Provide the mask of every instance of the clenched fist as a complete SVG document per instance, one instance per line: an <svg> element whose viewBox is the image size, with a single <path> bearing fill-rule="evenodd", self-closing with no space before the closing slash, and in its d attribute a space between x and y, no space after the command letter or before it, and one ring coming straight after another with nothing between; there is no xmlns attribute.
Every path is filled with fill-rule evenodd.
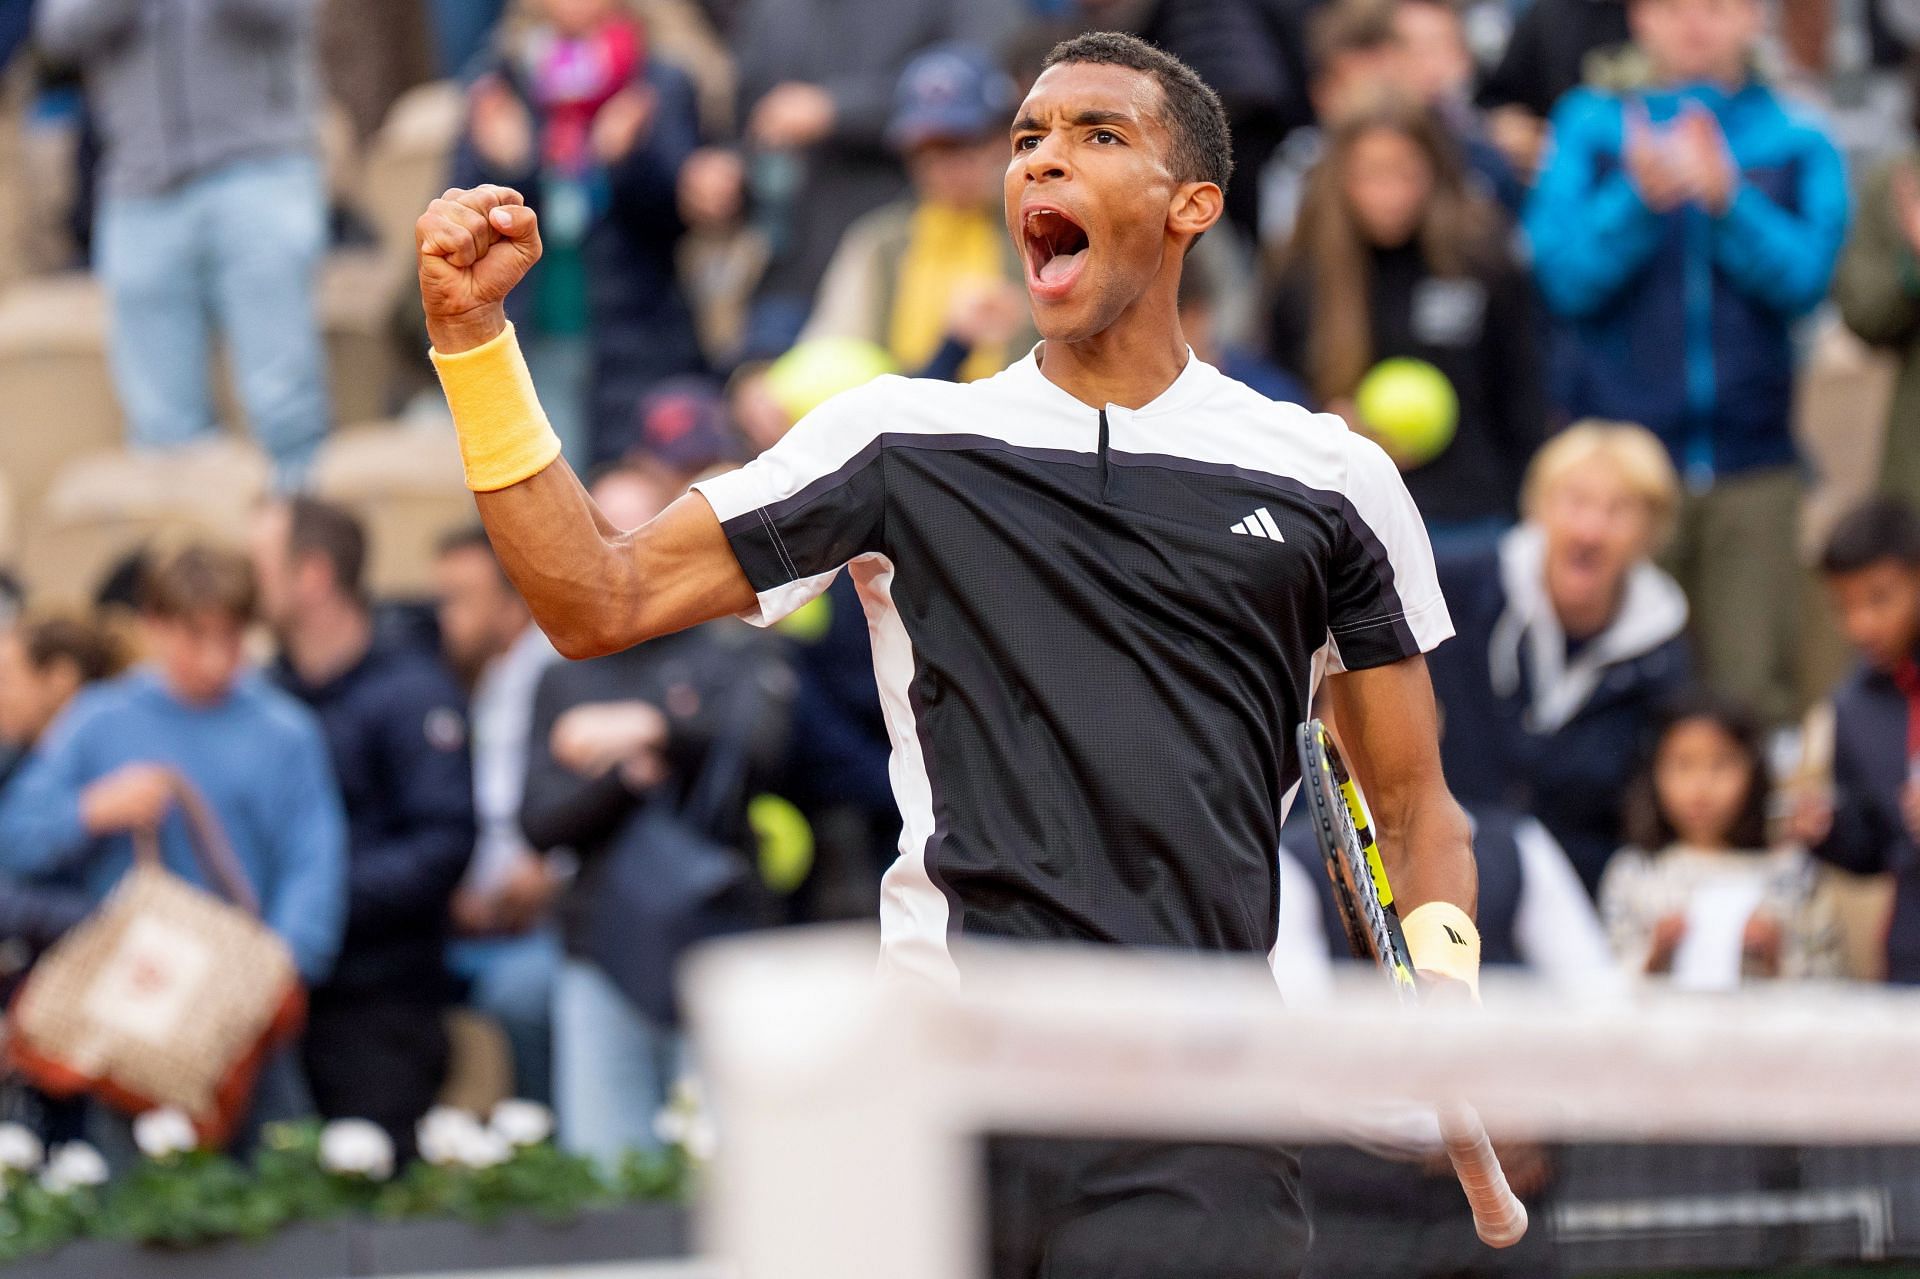
<svg viewBox="0 0 1920 1279"><path fill-rule="evenodd" d="M419 279L430 341L440 353L451 354L477 347L503 332L505 325L504 298L542 255L536 216L516 190L488 184L471 190L450 189L431 203L416 225Z"/></svg>

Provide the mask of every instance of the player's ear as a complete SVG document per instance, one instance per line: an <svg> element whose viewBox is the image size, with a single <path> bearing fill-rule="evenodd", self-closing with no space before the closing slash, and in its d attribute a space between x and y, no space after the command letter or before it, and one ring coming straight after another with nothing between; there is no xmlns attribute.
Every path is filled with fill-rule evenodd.
<svg viewBox="0 0 1920 1279"><path fill-rule="evenodd" d="M1210 228L1219 220L1224 210L1224 196L1220 187L1211 181L1194 181L1181 184L1175 191L1168 213L1168 230L1191 240Z"/></svg>

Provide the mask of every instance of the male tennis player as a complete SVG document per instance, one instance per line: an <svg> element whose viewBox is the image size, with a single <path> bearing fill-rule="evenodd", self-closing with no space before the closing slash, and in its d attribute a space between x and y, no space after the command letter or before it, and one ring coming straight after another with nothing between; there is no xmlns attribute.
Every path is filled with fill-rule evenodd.
<svg viewBox="0 0 1920 1279"><path fill-rule="evenodd" d="M540 254L534 214L508 189L449 190L419 221L420 276L431 338L480 510L504 565L556 646L571 657L604 653L729 613L770 625L818 595L843 566L851 570L867 612L905 832L882 894L882 944L891 969L950 979L955 935L1268 953L1276 942L1279 824L1299 773L1291 743L1323 673L1346 750L1372 801L1413 954L1421 969L1472 984L1479 964L1468 826L1441 778L1433 698L1422 654L1452 633L1421 522L1392 463L1337 419L1266 400L1191 355L1175 305L1185 251L1220 217L1231 158L1220 101L1183 63L1129 36L1093 33L1058 46L1012 125L1004 213L1023 256L1041 347L1002 374L966 385L884 378L826 403L752 465L704 483L638 530L612 528L569 470L535 397L501 302ZM1304 1241L1290 1158L1271 1152L1159 1146L1085 1151L1066 1145L1003 1170L1002 1199L1027 1215L995 1274L1230 1277L1292 1275Z"/></svg>

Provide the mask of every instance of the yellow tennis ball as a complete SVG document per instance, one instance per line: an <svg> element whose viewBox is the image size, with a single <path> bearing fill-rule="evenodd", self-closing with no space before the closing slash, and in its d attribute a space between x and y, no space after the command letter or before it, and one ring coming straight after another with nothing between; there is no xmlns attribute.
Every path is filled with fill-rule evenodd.
<svg viewBox="0 0 1920 1279"><path fill-rule="evenodd" d="M1430 362L1397 356L1377 363L1362 380L1355 395L1355 409L1371 430L1404 466L1418 466L1435 458L1451 443L1457 426L1459 410L1457 394L1446 376Z"/></svg>
<svg viewBox="0 0 1920 1279"><path fill-rule="evenodd" d="M790 419L796 422L828 399L897 369L890 355L876 344L856 338L835 337L814 339L800 343L775 360L766 371L766 386L772 397Z"/></svg>
<svg viewBox="0 0 1920 1279"><path fill-rule="evenodd" d="M813 866L815 847L814 835L809 822L796 806L780 796L764 793L751 798L747 810L748 823L758 842L758 868L762 882L773 891L783 895L793 892L805 881Z"/></svg>

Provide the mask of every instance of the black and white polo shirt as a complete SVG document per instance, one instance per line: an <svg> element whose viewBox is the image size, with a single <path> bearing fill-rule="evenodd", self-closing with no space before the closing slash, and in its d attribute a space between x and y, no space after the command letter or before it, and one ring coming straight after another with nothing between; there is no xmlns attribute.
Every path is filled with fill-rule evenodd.
<svg viewBox="0 0 1920 1279"><path fill-rule="evenodd" d="M1193 357L1161 397L1141 409L1088 407L1046 379L1033 354L995 377L965 385L885 377L826 403L750 466L699 484L759 599L748 620L770 625L818 595L844 565L852 572L870 623L875 671L892 741L891 779L905 821L899 857L884 880L881 940L891 966L950 978L948 939L957 934L1270 953L1277 938L1279 829L1299 773L1292 740L1323 671L1380 666L1430 649L1452 633L1422 523L1392 462L1337 418L1270 401Z"/></svg>

